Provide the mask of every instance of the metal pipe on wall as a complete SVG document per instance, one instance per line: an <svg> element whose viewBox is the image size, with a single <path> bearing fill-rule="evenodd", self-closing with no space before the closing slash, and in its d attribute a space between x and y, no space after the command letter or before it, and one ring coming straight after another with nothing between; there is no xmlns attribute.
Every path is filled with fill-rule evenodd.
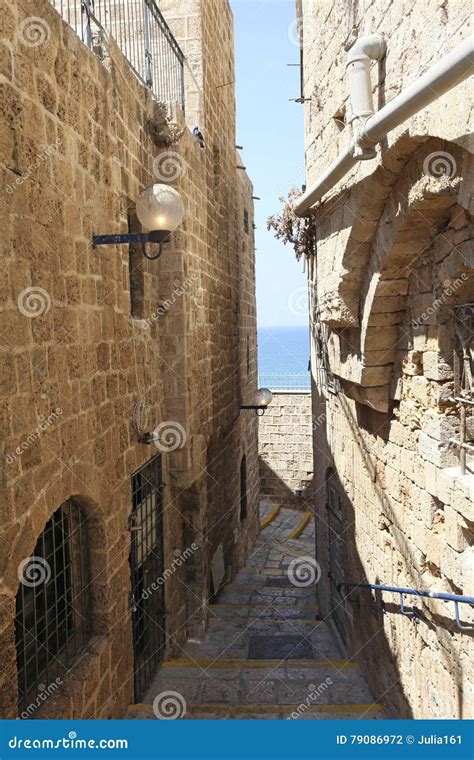
<svg viewBox="0 0 474 760"><path fill-rule="evenodd" d="M470 76L474 71L474 36L470 36L440 61L376 113L368 118L358 132L356 140L352 139L326 171L306 191L295 206L296 216L304 216L315 203L350 171L358 162L359 158L354 155L362 148L371 148L383 139L392 130Z"/></svg>

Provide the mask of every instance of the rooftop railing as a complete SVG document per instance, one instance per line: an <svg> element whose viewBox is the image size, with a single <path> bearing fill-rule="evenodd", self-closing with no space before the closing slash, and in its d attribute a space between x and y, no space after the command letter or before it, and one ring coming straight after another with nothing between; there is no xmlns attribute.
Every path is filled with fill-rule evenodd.
<svg viewBox="0 0 474 760"><path fill-rule="evenodd" d="M259 374L259 387L267 387L273 392L310 392L311 388L311 377L309 372L299 371L301 372L271 372L261 371Z"/></svg>
<svg viewBox="0 0 474 760"><path fill-rule="evenodd" d="M81 39L90 49L94 49L94 35L103 30L112 36L137 76L147 86L151 89L157 100L170 104L178 103L183 111L185 106L184 81L184 55L154 0L48 0L76 32Z"/></svg>

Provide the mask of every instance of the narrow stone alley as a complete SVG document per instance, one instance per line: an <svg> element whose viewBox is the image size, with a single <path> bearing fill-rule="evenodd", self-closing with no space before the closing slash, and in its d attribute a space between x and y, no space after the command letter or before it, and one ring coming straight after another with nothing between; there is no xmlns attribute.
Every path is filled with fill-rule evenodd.
<svg viewBox="0 0 474 760"><path fill-rule="evenodd" d="M139 719L214 718L358 719L383 717L382 706L375 702L356 662L345 658L336 634L328 621L318 616L317 583L321 571L314 558L314 522L303 513L269 505L262 507L260 537L246 565L231 583L223 588L214 604L209 606L209 627L203 641L190 641L183 650L181 659L166 661L153 681L142 703L131 706L126 717Z"/></svg>

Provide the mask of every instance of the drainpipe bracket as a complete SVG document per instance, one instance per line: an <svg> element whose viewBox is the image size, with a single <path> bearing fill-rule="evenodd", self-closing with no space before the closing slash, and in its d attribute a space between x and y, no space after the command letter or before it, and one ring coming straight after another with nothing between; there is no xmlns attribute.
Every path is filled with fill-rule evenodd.
<svg viewBox="0 0 474 760"><path fill-rule="evenodd" d="M351 122L352 130L351 155L357 160L370 160L377 156L376 146L379 141L371 139L367 135L367 123L374 114L365 114L360 117L352 117Z"/></svg>
<svg viewBox="0 0 474 760"><path fill-rule="evenodd" d="M369 161L372 159L377 157L377 152L374 144L364 144L362 137L363 131L363 127L358 126L354 126L353 131L353 138L350 147L351 156L357 160L355 161Z"/></svg>

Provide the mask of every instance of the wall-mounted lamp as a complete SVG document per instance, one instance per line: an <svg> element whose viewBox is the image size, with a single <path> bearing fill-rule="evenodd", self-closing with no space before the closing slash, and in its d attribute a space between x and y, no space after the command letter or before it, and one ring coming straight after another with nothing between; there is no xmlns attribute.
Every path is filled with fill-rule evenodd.
<svg viewBox="0 0 474 760"><path fill-rule="evenodd" d="M270 390L266 388L261 388L256 391L254 399L254 403L250 405L244 405L240 406L240 409L251 409L255 410L258 416L262 416L274 397L273 396Z"/></svg>
<svg viewBox="0 0 474 760"><path fill-rule="evenodd" d="M158 258L162 252L163 244L174 230L181 224L184 214L184 205L180 195L174 188L165 184L155 184L142 191L136 202L136 214L142 225L149 232L108 235L93 235L92 240L93 249L99 245L111 245L141 243L143 255L148 259L153 260ZM158 243L158 253L154 255L146 254L146 243Z"/></svg>

